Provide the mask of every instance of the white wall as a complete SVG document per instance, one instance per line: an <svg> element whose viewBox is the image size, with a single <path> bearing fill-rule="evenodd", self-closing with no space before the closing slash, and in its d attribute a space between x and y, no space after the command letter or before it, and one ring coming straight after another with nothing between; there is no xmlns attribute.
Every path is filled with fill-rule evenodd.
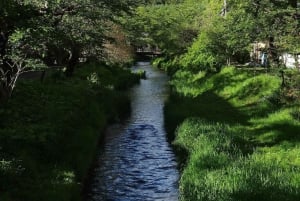
<svg viewBox="0 0 300 201"><path fill-rule="evenodd" d="M296 68L296 62L295 55L287 53L284 53L280 58L285 66L288 68ZM298 68L300 68L300 54L297 55L298 59Z"/></svg>

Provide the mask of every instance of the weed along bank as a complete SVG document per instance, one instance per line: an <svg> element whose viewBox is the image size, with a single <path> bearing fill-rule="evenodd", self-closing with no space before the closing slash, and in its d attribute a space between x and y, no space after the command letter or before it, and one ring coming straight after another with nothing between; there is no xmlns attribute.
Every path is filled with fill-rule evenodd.
<svg viewBox="0 0 300 201"><path fill-rule="evenodd" d="M250 200L278 201L287 200L300 200L300 164L299 133L300 129L299 108L299 99L290 100L282 87L280 78L277 74L273 75L264 73L259 74L237 69L233 67L225 67L219 73L207 74L203 72L196 74L186 71L178 71L174 74L171 84L174 90L165 107L165 120L168 130L175 131L173 144L180 158L184 162L179 183L180 194L181 200L205 201Z"/></svg>
<svg viewBox="0 0 300 201"><path fill-rule="evenodd" d="M42 84L37 80L28 79L19 81L13 96L5 105L1 105L0 114L0 158L0 201L21 200L25 201L54 200L62 201L81 200L81 192L83 184L96 153L99 139L103 137L103 132L108 123L115 121L130 113L130 100L124 91L117 89L125 89L139 82L139 76L123 68L105 66L97 64L88 64L78 69L72 78L66 78L62 72L57 72L45 78Z"/></svg>

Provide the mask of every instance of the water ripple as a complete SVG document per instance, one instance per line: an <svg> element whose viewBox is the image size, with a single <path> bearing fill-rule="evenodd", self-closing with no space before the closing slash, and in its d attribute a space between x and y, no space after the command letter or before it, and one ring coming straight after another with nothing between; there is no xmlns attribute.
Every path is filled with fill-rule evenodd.
<svg viewBox="0 0 300 201"><path fill-rule="evenodd" d="M132 103L132 116L125 125L113 125L107 132L107 138L103 150L99 150L98 165L94 172L94 179L92 182L88 200L93 201L178 201L178 175L177 166L174 154L166 140L166 134L163 127L163 106L167 93L167 76L157 70L150 68L149 63L142 63L136 68L147 70L148 80L142 80L140 85L136 87L131 91Z"/></svg>

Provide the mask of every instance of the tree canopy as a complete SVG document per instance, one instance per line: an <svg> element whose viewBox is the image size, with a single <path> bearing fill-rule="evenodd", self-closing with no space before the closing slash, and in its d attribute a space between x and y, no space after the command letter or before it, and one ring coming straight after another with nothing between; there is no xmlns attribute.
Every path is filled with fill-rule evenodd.
<svg viewBox="0 0 300 201"><path fill-rule="evenodd" d="M177 58L180 66L203 69L204 68L213 69L232 62L233 61L242 63L248 61L252 44L256 42L261 42L267 44L268 49L265 50L269 55L270 60L278 65L278 57L284 52L289 52L293 54L299 53L300 44L299 15L299 6L295 0L263 0L259 1L255 0L246 1L238 0L219 0L215 1L209 0L198 1L192 0L186 0L182 1L170 1L163 4L158 1L155 3L138 8L136 17L129 20L127 26L132 39L133 44L138 45L147 44L156 45L167 55Z"/></svg>
<svg viewBox="0 0 300 201"><path fill-rule="evenodd" d="M269 43L268 51L272 60L277 62L281 52L299 53L300 49L299 24L299 8L297 8L297 0L253 0L247 1L235 0L144 0L26 0L0 0L0 55L1 97L9 96L20 73L26 69L57 65L66 67L66 75L72 75L75 65L82 59L96 59L105 60L106 55L112 55L105 51L105 47L116 48L112 45L106 45L118 40L121 47L129 50L128 45L135 47L148 45L159 47L168 58L175 58L179 65L199 69L206 68L210 69L217 68L233 61L244 62L248 59L251 46L255 41Z"/></svg>
<svg viewBox="0 0 300 201"><path fill-rule="evenodd" d="M1 55L0 59L1 95L1 99L5 98L10 96L16 80L21 73L26 69L52 65L65 66L67 75L72 75L75 66L81 58L87 59L91 58L96 59L103 59L103 46L105 42L111 39L110 34L111 29L119 20L121 16L129 15L140 2L139 0L47 0L0 0L0 31L1 35L0 40L0 49Z"/></svg>

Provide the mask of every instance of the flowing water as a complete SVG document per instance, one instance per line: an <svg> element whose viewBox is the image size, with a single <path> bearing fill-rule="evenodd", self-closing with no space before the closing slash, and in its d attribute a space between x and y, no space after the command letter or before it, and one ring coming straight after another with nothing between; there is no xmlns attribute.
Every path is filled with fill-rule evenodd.
<svg viewBox="0 0 300 201"><path fill-rule="evenodd" d="M116 124L108 128L104 145L99 154L97 167L95 170L90 192L88 196L90 201L178 201L178 180L179 174L177 170L177 165L174 154L166 139L166 135L163 123L164 122L163 111L164 102L168 95L168 88L167 84L168 78L165 74L156 69L152 68L149 62L140 62L133 68L136 69L146 70L147 80L141 80L140 84L130 90L130 94L132 101L132 113L130 118L124 123L120 124Z"/></svg>

